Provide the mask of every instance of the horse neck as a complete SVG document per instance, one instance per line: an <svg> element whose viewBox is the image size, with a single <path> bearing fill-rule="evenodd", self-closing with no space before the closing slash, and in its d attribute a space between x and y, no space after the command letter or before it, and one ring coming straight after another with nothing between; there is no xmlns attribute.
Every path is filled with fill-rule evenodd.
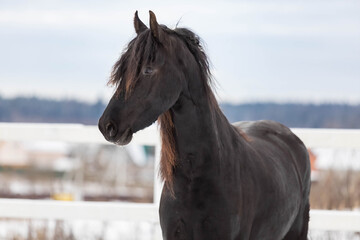
<svg viewBox="0 0 360 240"><path fill-rule="evenodd" d="M231 152L229 148L237 141L233 141L237 133L227 120L221 111L208 83L207 74L200 71L199 66L197 62L191 62L192 57L191 53L185 54L184 59L189 59L188 63L183 65L183 74L186 80L186 86L183 86L183 90L178 100L170 110L160 116L159 120L162 140L162 146L160 166L160 174L167 186L171 188L173 181L177 174L181 174L186 175L194 173L194 168L198 171L204 171L198 174L209 175L207 171L217 171L223 159L227 159L227 152ZM186 176L186 178L191 178L191 176Z"/></svg>
<svg viewBox="0 0 360 240"><path fill-rule="evenodd" d="M176 166L182 166L186 169L191 168L195 169L205 164L208 166L216 168L221 160L227 152L225 148L229 147L229 143L235 133L234 129L229 123L219 108L219 107L212 92L208 93L203 92L196 94L196 101L185 96L181 96L176 105L171 109L172 113L174 128L174 138L176 146L177 161Z"/></svg>

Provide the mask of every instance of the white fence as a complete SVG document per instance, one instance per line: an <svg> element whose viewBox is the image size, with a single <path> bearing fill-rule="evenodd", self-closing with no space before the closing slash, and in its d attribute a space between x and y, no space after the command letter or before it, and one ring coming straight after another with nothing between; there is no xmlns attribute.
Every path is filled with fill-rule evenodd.
<svg viewBox="0 0 360 240"><path fill-rule="evenodd" d="M158 206L160 194L162 186L157 177L154 173L154 203L150 204L95 202L68 202L37 200L26 200L0 199L0 217L7 218L51 219L74 220L83 219L86 220L101 220L105 221L122 220L143 221L158 222ZM73 124L32 124L0 123L0 140L11 141L33 141L37 140L60 141L79 143L95 143L108 144L98 130L96 126L88 126ZM360 149L360 130L328 129L292 129L304 142L308 148L320 147L341 148L356 148ZM315 230L348 231L360 231L360 212L340 211L310 210L310 229ZM159 160L160 140L156 127L151 127L134 135L133 142L139 144L150 145L154 145L156 149L155 156L155 169L156 173Z"/></svg>

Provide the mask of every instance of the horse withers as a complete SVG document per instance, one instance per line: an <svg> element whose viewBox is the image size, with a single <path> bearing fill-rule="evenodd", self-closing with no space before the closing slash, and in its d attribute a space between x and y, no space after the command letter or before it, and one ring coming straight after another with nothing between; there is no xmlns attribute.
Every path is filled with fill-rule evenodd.
<svg viewBox="0 0 360 240"><path fill-rule="evenodd" d="M133 133L145 128L158 120L162 142L160 166L160 174L165 183L162 193L159 212L163 238L167 240L243 240L247 239L264 240L298 240L307 239L309 215L310 165L307 151L301 140L282 124L271 121L241 122L231 125L221 111L211 88L211 77L208 60L198 36L188 29L184 28L169 29L164 25L158 24L154 13L150 11L150 29L141 21L135 12L134 24L136 36L128 45L114 66L109 83L115 85L116 91L99 121L99 129L108 141L121 145L127 144L131 141Z"/></svg>

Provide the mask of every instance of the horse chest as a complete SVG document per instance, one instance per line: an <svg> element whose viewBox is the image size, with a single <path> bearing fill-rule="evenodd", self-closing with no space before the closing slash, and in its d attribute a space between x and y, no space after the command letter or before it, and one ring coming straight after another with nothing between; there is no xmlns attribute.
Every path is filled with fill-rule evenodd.
<svg viewBox="0 0 360 240"><path fill-rule="evenodd" d="M160 209L160 214L161 224L164 231L164 239L192 239L196 240L205 239L231 239L232 226L229 208L223 193L220 190L213 182L206 179L196 178L190 183L180 181L174 182L175 197L171 197L168 193L163 193Z"/></svg>
<svg viewBox="0 0 360 240"><path fill-rule="evenodd" d="M164 240L183 240L187 239L198 240L208 239L206 240L225 239L231 239L227 237L231 231L229 222L224 211L216 207L211 206L210 201L204 200L195 200L194 202L187 200L169 200L161 202L160 213L160 220L164 236Z"/></svg>

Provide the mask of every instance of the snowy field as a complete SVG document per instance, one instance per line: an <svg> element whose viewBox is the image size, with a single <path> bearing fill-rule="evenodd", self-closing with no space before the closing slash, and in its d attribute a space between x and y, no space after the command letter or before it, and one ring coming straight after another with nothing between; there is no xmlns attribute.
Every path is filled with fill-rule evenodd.
<svg viewBox="0 0 360 240"><path fill-rule="evenodd" d="M92 221L84 221L80 220L76 221L30 220L0 219L0 240L26 240L30 239L43 240L48 239L65 240L119 240L156 240L161 239L160 227L158 223L152 222L133 222L117 221L103 222L94 220ZM337 170L349 170L360 171L360 150L346 149L322 149L312 149L317 156L316 167L320 170L336 169ZM314 230L309 233L309 240L360 240L360 233L344 232L332 232L316 231Z"/></svg>
<svg viewBox="0 0 360 240"><path fill-rule="evenodd" d="M340 149L322 148L318 148L313 150L317 157L316 164L317 169L326 170L331 169L338 170L347 170L360 171L360 149Z"/></svg>
<svg viewBox="0 0 360 240"><path fill-rule="evenodd" d="M0 220L0 240L26 240L30 239L43 240L51 239L62 240L119 240L153 240L161 239L159 223L141 222L130 222L120 221L102 222L94 220L95 221L57 221L35 220L18 220L8 219L6 220Z"/></svg>
<svg viewBox="0 0 360 240"><path fill-rule="evenodd" d="M62 240L158 240L162 239L161 236L159 224L146 222L126 222L114 221L110 222L88 221L63 221L25 220L0 220L0 240L26 240L30 239L43 240L51 239ZM309 232L309 240L360 240L360 233L342 232L334 232L314 231L315 230Z"/></svg>

